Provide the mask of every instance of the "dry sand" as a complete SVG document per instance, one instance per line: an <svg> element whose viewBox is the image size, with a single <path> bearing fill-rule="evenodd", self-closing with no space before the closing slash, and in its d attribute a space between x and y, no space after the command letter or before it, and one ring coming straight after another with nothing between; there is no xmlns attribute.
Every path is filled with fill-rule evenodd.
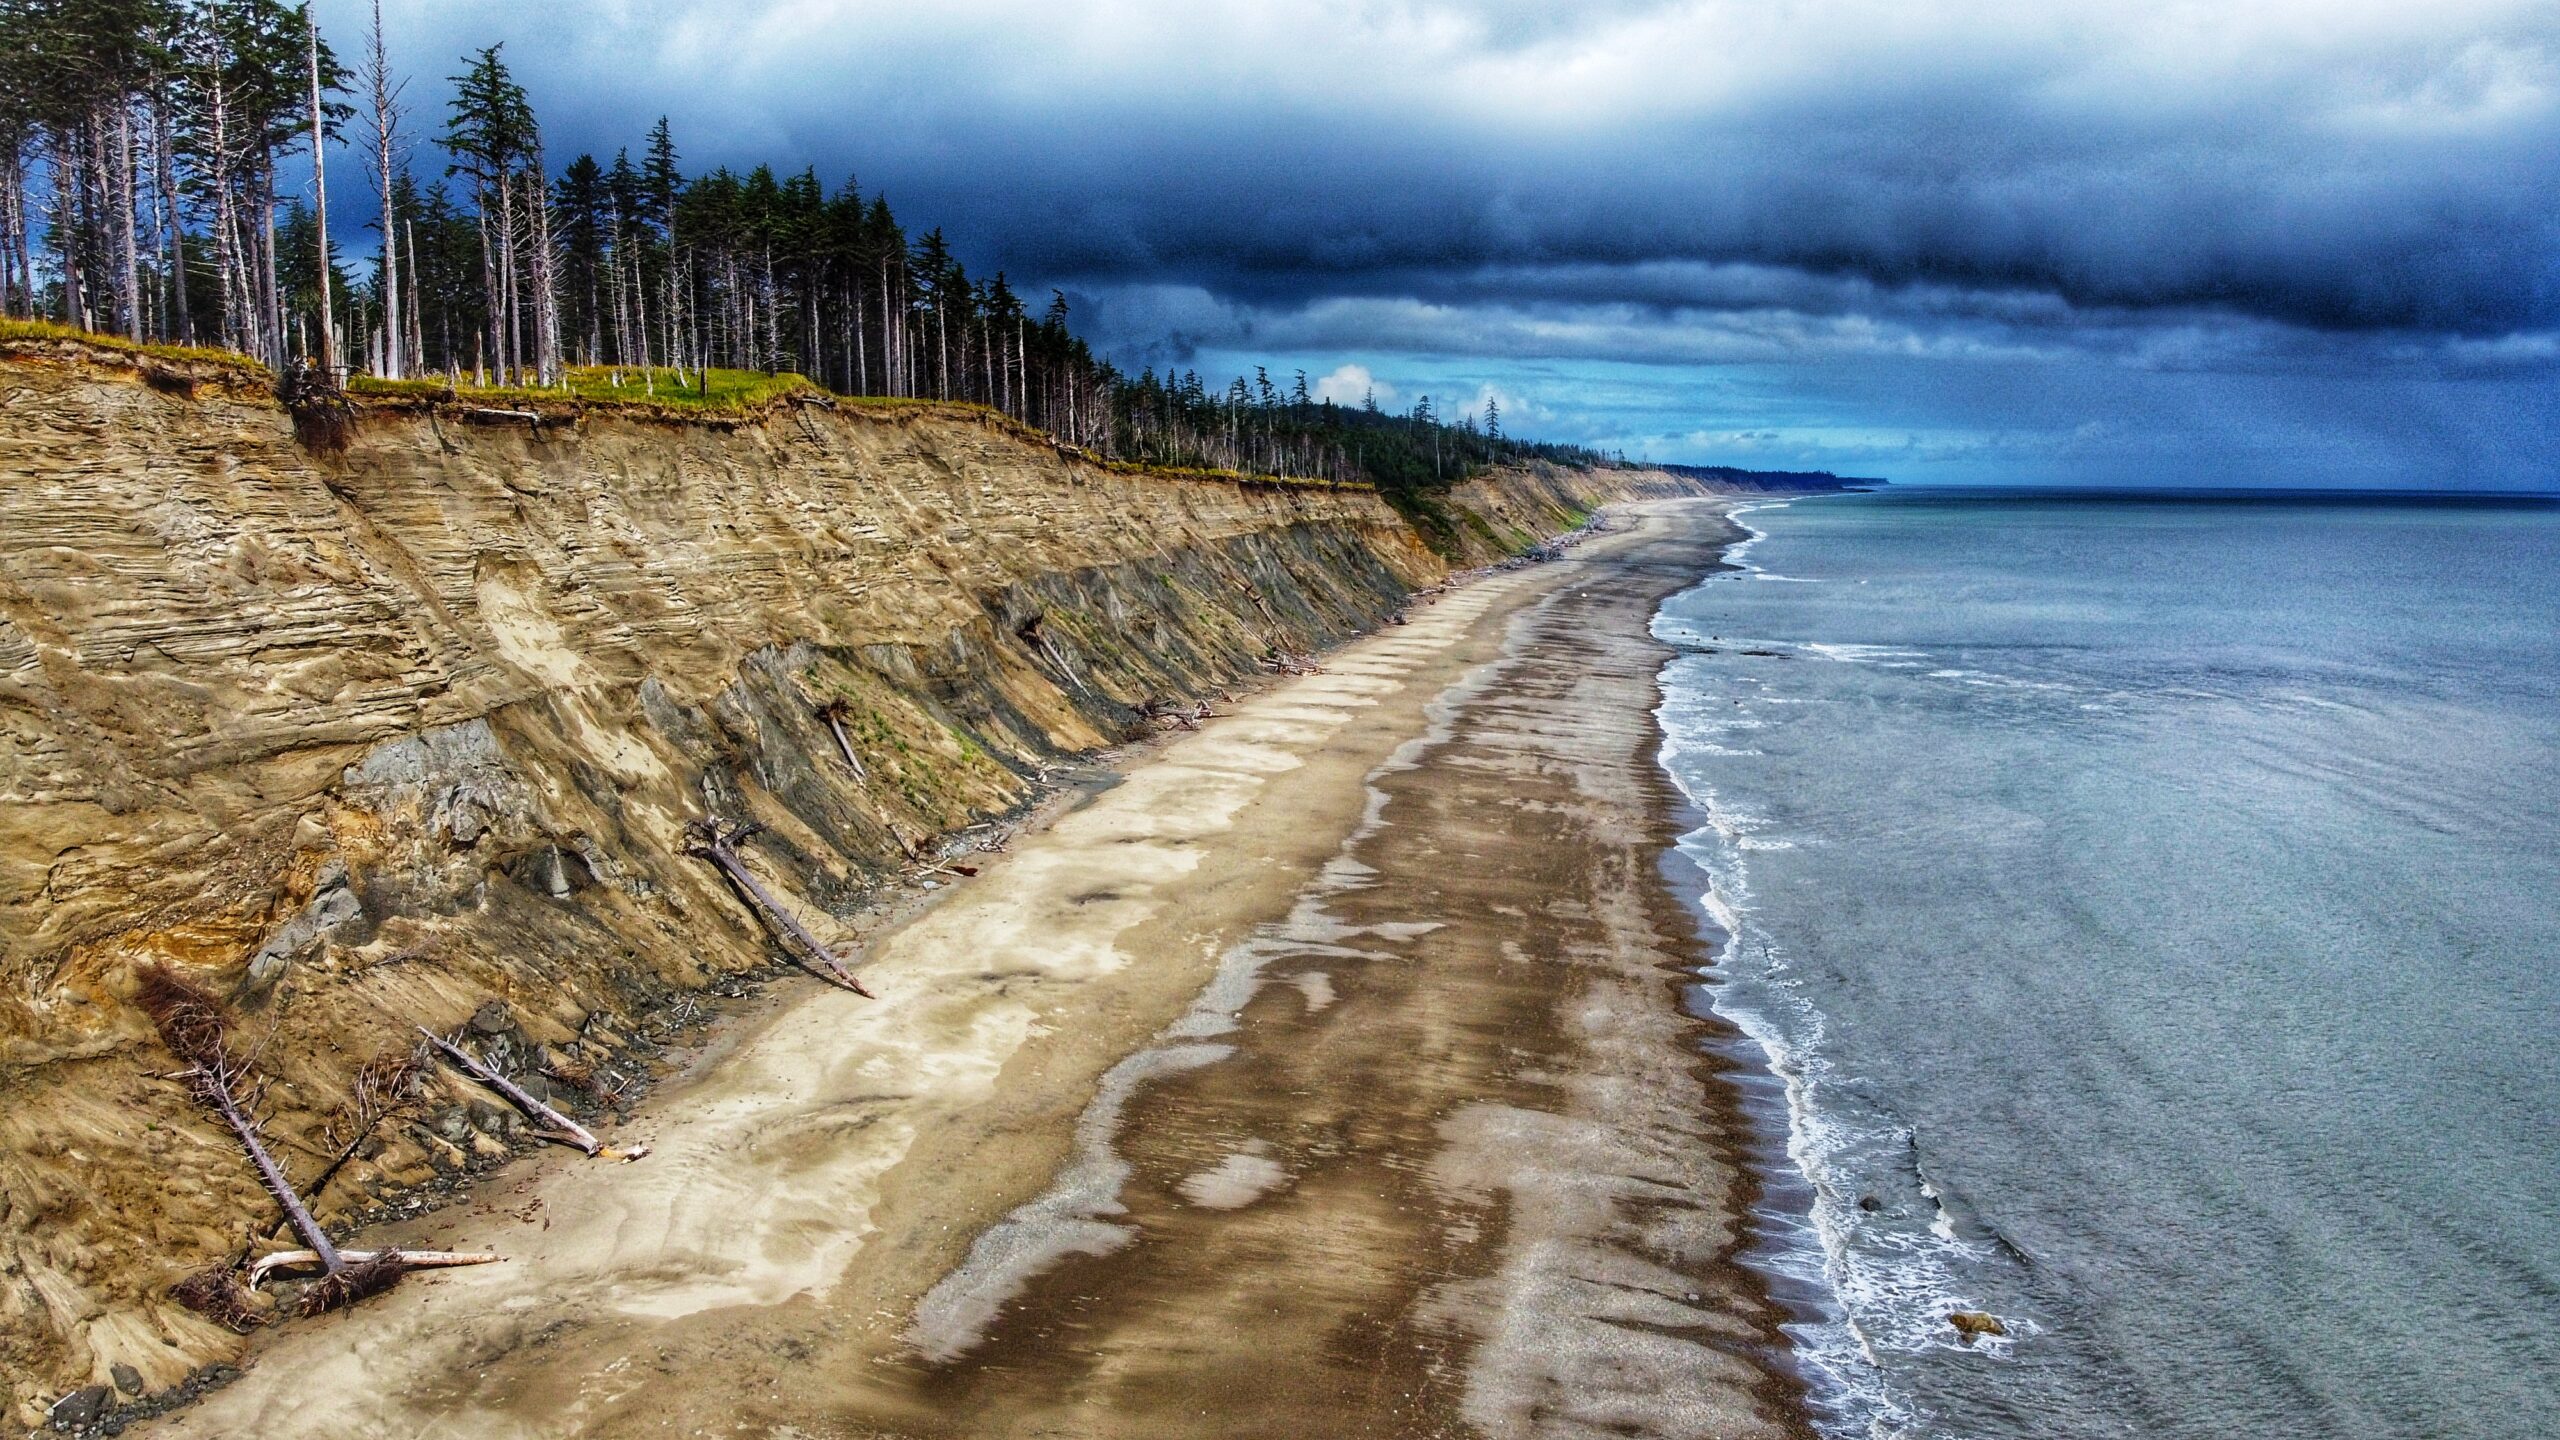
<svg viewBox="0 0 2560 1440"><path fill-rule="evenodd" d="M150 1429L165 1436L1740 1436L1803 1435L1769 1303L1731 1259L1749 1183L1734 1161L1739 1121L1677 993L1698 952L1690 920L1659 874L1671 802L1653 759L1654 602L1695 578L1733 532L1714 503L1633 506L1569 561L1480 579L1162 748L874 948L862 974L880 1002L813 985L737 1021L628 1128L657 1152L628 1167L550 1154L503 1171L478 1201L367 1239L506 1252L509 1264L418 1279L372 1304L275 1333L241 1381Z"/></svg>

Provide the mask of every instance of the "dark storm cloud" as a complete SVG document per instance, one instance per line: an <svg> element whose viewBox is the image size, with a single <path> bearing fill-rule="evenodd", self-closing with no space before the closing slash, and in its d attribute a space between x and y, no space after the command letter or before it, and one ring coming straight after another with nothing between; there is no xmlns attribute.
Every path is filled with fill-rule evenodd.
<svg viewBox="0 0 2560 1440"><path fill-rule="evenodd" d="M2317 328L2502 333L2560 324L2560 107L2553 103L2560 31L2549 4L2252 5L2244 17L2205 18L2188 5L1670 4L1309 4L1284 17L1273 6L972 4L931 13L846 0L578 0L539 9L462 2L404 15L399 39L436 56L502 37L573 144L627 143L661 109L706 159L766 158L876 177L960 224L1014 268L1094 280L1179 279L1267 303L1321 294L1455 294L1498 272L1514 298L1717 305L1728 296L1662 294L1660 262L1762 267L1879 286L2026 292L2094 308L2210 307Z"/></svg>
<svg viewBox="0 0 2560 1440"><path fill-rule="evenodd" d="M2053 359L2154 371L2403 377L2549 374L2560 358L2560 13L2549 0L2305 0L2213 8L2156 0L2097 5L2034 0L1712 0L1558 5L1528 0L1311 0L1285 5L977 0L929 8L861 0L567 0L537 9L489 0L393 3L393 44L431 83L465 47L502 38L546 118L555 155L631 144L666 112L693 166L770 162L887 190L910 220L946 226L972 264L1070 290L1117 354L1146 361L1267 350L1703 365L1913 359L1992 364ZM354 0L336 0L338 32L355 31Z"/></svg>

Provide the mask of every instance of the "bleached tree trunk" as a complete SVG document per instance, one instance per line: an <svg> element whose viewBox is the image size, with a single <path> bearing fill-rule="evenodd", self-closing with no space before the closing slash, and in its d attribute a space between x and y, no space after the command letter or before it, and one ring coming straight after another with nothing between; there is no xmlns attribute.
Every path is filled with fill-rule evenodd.
<svg viewBox="0 0 2560 1440"><path fill-rule="evenodd" d="M424 374L428 366L428 325L425 321L425 305L420 305L420 289L417 285L417 226L404 220L399 225L399 249L410 258L410 336L406 336L411 349L407 357L407 368L414 374Z"/></svg>
<svg viewBox="0 0 2560 1440"><path fill-rule="evenodd" d="M316 286L319 303L320 363L323 373L334 380L338 368L334 309L330 269L325 166L325 130L317 55L317 32L306 2L304 17L315 209Z"/></svg>
<svg viewBox="0 0 2560 1440"><path fill-rule="evenodd" d="M119 96L116 101L114 192L111 198L117 213L124 313L127 337L138 342L145 337L139 263L138 204L135 163L132 140L130 96Z"/></svg>
<svg viewBox="0 0 2560 1440"><path fill-rule="evenodd" d="M563 376L562 341L546 179L541 149L535 148L531 168L525 178L528 190L529 268L528 282L533 290L536 384L544 386L557 385Z"/></svg>
<svg viewBox="0 0 2560 1440"><path fill-rule="evenodd" d="M372 155L380 208L381 259L379 277L383 303L382 343L379 367L386 378L403 379L403 301L398 260L399 239L395 212L398 104L402 83L394 81L387 59L380 0L374 0L370 33L364 69L373 117Z"/></svg>
<svg viewBox="0 0 2560 1440"><path fill-rule="evenodd" d="M275 223L277 200L272 154L262 160L260 172L260 265L263 288L262 309L273 350L268 360L280 370L287 356L287 325L283 307Z"/></svg>
<svg viewBox="0 0 2560 1440"><path fill-rule="evenodd" d="M179 341L186 344L196 343L186 264L183 196L176 181L174 134L167 101L165 83L155 80L152 99L158 184L164 207L162 220L169 256L169 278Z"/></svg>

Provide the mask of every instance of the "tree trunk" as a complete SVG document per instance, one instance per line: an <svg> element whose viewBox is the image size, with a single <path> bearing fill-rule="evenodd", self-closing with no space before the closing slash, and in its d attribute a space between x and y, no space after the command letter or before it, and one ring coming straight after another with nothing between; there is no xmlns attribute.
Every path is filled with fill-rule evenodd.
<svg viewBox="0 0 2560 1440"><path fill-rule="evenodd" d="M152 104L153 108L158 185L165 207L164 222L170 253L169 277L180 343L192 345L196 341L188 282L182 197L176 181L173 130L166 99L165 84L155 80Z"/></svg>
<svg viewBox="0 0 2560 1440"><path fill-rule="evenodd" d="M199 1094L233 1131L265 1185L326 1271L334 1273L344 1267L342 1258L264 1144L256 1126L238 1102L231 1078L219 1071L200 1067L194 1083Z"/></svg>
<svg viewBox="0 0 2560 1440"><path fill-rule="evenodd" d="M325 133L317 55L317 31L304 7L315 214L316 284L319 310L320 364L323 375L334 385L338 368L334 306L330 269L325 168Z"/></svg>
<svg viewBox="0 0 2560 1440"><path fill-rule="evenodd" d="M85 308L79 256L79 225L75 206L81 185L69 126L55 130L53 167L57 230L64 238L62 249L62 303L64 324L80 326Z"/></svg>

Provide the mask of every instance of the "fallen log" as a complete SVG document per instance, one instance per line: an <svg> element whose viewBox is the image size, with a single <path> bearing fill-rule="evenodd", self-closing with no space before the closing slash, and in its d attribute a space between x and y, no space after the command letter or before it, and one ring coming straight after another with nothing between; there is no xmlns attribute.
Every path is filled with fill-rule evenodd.
<svg viewBox="0 0 2560 1440"><path fill-rule="evenodd" d="M335 1246L265 1144L254 1113L259 1085L248 1061L233 1055L228 1046L229 1021L219 1002L162 965L144 970L136 1002L152 1020L167 1048L191 1065L182 1075L192 1097L220 1118L234 1135L258 1175L324 1273L301 1297L296 1308L307 1316L346 1305L395 1285L406 1269L396 1260L377 1255L361 1263L350 1262Z"/></svg>
<svg viewBox="0 0 2560 1440"><path fill-rule="evenodd" d="M532 1094L460 1046L421 1025L418 1032L444 1056L477 1081L498 1092L528 1116L552 1128L534 1132L543 1138L557 1139L577 1147L591 1157L629 1162L649 1154L647 1145L623 1149L605 1146L590 1130Z"/></svg>
<svg viewBox="0 0 2560 1440"><path fill-rule="evenodd" d="M1016 629L1019 635L1034 644L1068 682L1080 689L1090 690L1091 686L1069 663L1054 641L1043 621L1043 617L1036 615Z"/></svg>
<svg viewBox="0 0 2560 1440"><path fill-rule="evenodd" d="M460 418L467 423L489 425L523 423L538 429L545 419L540 413L528 410L468 407L460 411Z"/></svg>
<svg viewBox="0 0 2560 1440"><path fill-rule="evenodd" d="M689 853L712 861L749 901L767 923L800 950L808 961L821 968L821 978L829 978L865 998L878 998L860 983L838 955L792 914L745 866L734 845L763 828L752 823L727 825L715 818L691 823Z"/></svg>
<svg viewBox="0 0 2560 1440"><path fill-rule="evenodd" d="M504 1257L493 1253L388 1249L375 1251L351 1250L338 1252L342 1261L350 1265L395 1263L406 1269L448 1268L503 1262ZM247 1285L253 1290L262 1285L269 1275L278 1270L309 1268L323 1264L316 1252L309 1250L292 1250L273 1253L260 1258L246 1267Z"/></svg>
<svg viewBox="0 0 2560 1440"><path fill-rule="evenodd" d="M843 720L849 708L842 699L829 702L820 712L830 730L842 756L858 780L867 780L867 769L855 751L843 726Z"/></svg>

